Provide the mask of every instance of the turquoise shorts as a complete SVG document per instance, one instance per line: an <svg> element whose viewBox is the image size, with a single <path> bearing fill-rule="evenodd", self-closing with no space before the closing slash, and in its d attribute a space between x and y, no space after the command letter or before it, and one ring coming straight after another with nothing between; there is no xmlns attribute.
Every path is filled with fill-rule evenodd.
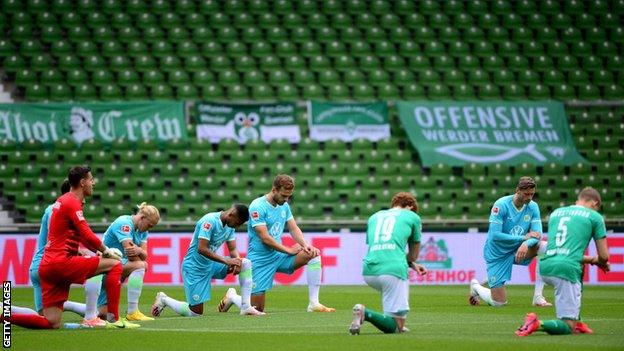
<svg viewBox="0 0 624 351"><path fill-rule="evenodd" d="M486 262L487 270L488 284L490 288L497 288L505 285L505 283L511 279L513 265L515 264L525 266L529 265L532 259L526 259L519 263L515 263L515 254L495 261L490 262Z"/></svg>
<svg viewBox="0 0 624 351"><path fill-rule="evenodd" d="M188 267L182 266L182 274L186 299L190 307L201 304L211 300L211 279L224 279L227 275L228 266L218 262L213 262L210 268L204 271L199 271L196 269L189 269Z"/></svg>
<svg viewBox="0 0 624 351"><path fill-rule="evenodd" d="M274 277L277 272L291 274L295 271L294 266L296 256L275 251L267 255L248 255L248 259L252 261L253 267L253 281L252 294L262 294L266 291L272 289Z"/></svg>

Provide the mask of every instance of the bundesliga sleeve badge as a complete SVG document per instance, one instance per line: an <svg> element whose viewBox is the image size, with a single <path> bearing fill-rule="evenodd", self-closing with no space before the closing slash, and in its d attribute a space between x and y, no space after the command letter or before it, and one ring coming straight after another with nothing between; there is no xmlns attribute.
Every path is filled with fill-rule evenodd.
<svg viewBox="0 0 624 351"><path fill-rule="evenodd" d="M257 211L253 211L251 214L252 219L254 220L258 220L259 218L259 212Z"/></svg>
<svg viewBox="0 0 624 351"><path fill-rule="evenodd" d="M130 232L130 226L128 225L122 225L121 230L123 231L121 232L128 233Z"/></svg>
<svg viewBox="0 0 624 351"><path fill-rule="evenodd" d="M495 205L492 209L491 213L495 215L498 215L499 213L499 208L496 206Z"/></svg>
<svg viewBox="0 0 624 351"><path fill-rule="evenodd" d="M202 227L205 230L209 230L211 228L211 224L209 222L205 222Z"/></svg>

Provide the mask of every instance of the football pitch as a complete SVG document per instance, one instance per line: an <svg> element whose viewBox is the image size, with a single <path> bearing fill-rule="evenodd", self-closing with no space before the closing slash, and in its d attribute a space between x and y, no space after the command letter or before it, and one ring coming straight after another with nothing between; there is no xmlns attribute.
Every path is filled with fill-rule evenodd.
<svg viewBox="0 0 624 351"><path fill-rule="evenodd" d="M582 317L596 333L589 335L548 336L540 331L526 338L517 338L513 332L522 322L525 313L535 311L542 320L555 318L554 308L537 308L530 306L533 288L529 286L511 286L508 290L509 306L498 308L469 306L467 302L468 286L411 286L410 291L410 313L406 324L412 331L399 335L385 335L366 322L359 336L350 336L347 329L351 319L351 307L358 302L376 310L380 310L380 297L373 289L362 286L324 286L321 291L321 302L338 310L334 313L307 313L307 287L275 287L267 296L267 317L240 317L235 306L227 313L216 313L216 307L226 287L220 286L213 288L213 300L206 304L203 318L182 318L167 308L161 317L153 321L141 323L142 328L134 330L58 330L52 331L28 330L13 326L12 350L116 350L273 350L413 350L417 349L438 350L488 350L495 349L520 350L624 350L624 286L588 286L584 289ZM162 290L173 298L184 299L183 287L158 287L146 286L141 297L141 310L148 315L156 292ZM12 302L17 305L32 307L32 289L14 288L12 292ZM64 312L63 322L78 322L81 318L69 312ZM83 301L82 289L74 288L71 293L71 300ZM120 311L125 311L126 290L124 286ZM552 288L545 287L546 298L553 301Z"/></svg>

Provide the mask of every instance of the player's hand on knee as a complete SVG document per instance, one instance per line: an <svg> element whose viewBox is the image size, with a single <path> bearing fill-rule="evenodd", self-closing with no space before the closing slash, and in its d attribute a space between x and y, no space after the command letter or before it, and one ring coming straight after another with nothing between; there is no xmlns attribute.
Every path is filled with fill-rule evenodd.
<svg viewBox="0 0 624 351"><path fill-rule="evenodd" d="M288 253L291 255L296 255L301 251L304 249L298 244L294 244L296 245L291 246Z"/></svg>
<svg viewBox="0 0 624 351"><path fill-rule="evenodd" d="M230 258L225 260L228 267L228 273L234 274L235 275L239 273L240 273L242 266L242 259L240 258Z"/></svg>

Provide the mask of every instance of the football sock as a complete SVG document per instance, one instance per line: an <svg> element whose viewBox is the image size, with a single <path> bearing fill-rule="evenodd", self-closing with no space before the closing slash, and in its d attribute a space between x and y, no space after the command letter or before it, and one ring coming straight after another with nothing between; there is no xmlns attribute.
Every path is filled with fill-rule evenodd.
<svg viewBox="0 0 624 351"><path fill-rule="evenodd" d="M74 302L72 301L67 301L63 303L63 308L65 311L69 311L77 314L84 317L85 316L86 308L86 304Z"/></svg>
<svg viewBox="0 0 624 351"><path fill-rule="evenodd" d="M311 304L319 304L319 293L321 281L322 268L321 265L321 257L317 256L308 262L306 271L308 288L309 290L309 300Z"/></svg>
<svg viewBox="0 0 624 351"><path fill-rule="evenodd" d="M397 333L397 325L395 320L391 317L374 311L367 308L365 308L364 315L366 315L364 319L374 325L378 329L385 333Z"/></svg>
<svg viewBox="0 0 624 351"><path fill-rule="evenodd" d="M491 290L482 286L478 284L473 284L473 288L477 293L481 299L487 303L488 305L497 307L505 305L505 302L498 302L492 299L491 294Z"/></svg>
<svg viewBox="0 0 624 351"><path fill-rule="evenodd" d="M15 314L10 317L5 319L16 325L32 329L52 329L52 326L48 320L48 319L43 316L30 314Z"/></svg>
<svg viewBox="0 0 624 351"><path fill-rule="evenodd" d="M541 321L541 325L539 330L542 330L547 333L551 335L565 335L573 333L571 329L567 323L559 319L555 320L551 320Z"/></svg>
<svg viewBox="0 0 624 351"><path fill-rule="evenodd" d="M543 296L543 289L545 284L543 280L539 271L539 261L536 265L535 285L534 292L534 296Z"/></svg>
<svg viewBox="0 0 624 351"><path fill-rule="evenodd" d="M548 243L544 241L540 241L539 243L538 254L536 265L536 278L535 283L534 296L543 296L543 289L545 284L543 280L542 279L539 268L539 255L544 254L546 250L547 244Z"/></svg>
<svg viewBox="0 0 624 351"><path fill-rule="evenodd" d="M98 298L100 294L103 277L104 276L100 274L93 277L87 280L85 284L85 298L86 302L84 318L90 320L98 316L97 304Z"/></svg>
<svg viewBox="0 0 624 351"><path fill-rule="evenodd" d="M123 269L122 268L122 264L118 263L106 274L105 283L105 287L107 295L108 312L113 314L115 321L119 320L119 306L120 296L121 282L120 280Z"/></svg>
<svg viewBox="0 0 624 351"><path fill-rule="evenodd" d="M145 272L145 269L139 269L134 271L129 275L127 287L127 296L128 304L127 313L131 313L135 312L138 308L138 303L141 293L143 285L143 281Z"/></svg>
<svg viewBox="0 0 624 351"><path fill-rule="evenodd" d="M231 299L238 307L244 310L250 307L250 298L253 281L252 278L252 264L250 260L244 258L242 261L242 266L241 271L239 275L239 281L241 289L241 304L236 304L232 298Z"/></svg>
<svg viewBox="0 0 624 351"><path fill-rule="evenodd" d="M167 297L162 298L165 305L171 308L177 313L180 315L189 317L193 316L197 316L199 315L190 310L189 304L188 303L179 301L167 296Z"/></svg>
<svg viewBox="0 0 624 351"><path fill-rule="evenodd" d="M232 302L234 304L239 308L243 310L242 305L243 300L241 295L239 295L235 292L232 294L228 295L228 297ZM251 292L251 289L250 290ZM250 305L250 302L249 303Z"/></svg>
<svg viewBox="0 0 624 351"><path fill-rule="evenodd" d="M29 314L34 315L38 315L38 313L32 309L24 307L15 306L11 305L11 315L18 314L22 314L26 315Z"/></svg>

